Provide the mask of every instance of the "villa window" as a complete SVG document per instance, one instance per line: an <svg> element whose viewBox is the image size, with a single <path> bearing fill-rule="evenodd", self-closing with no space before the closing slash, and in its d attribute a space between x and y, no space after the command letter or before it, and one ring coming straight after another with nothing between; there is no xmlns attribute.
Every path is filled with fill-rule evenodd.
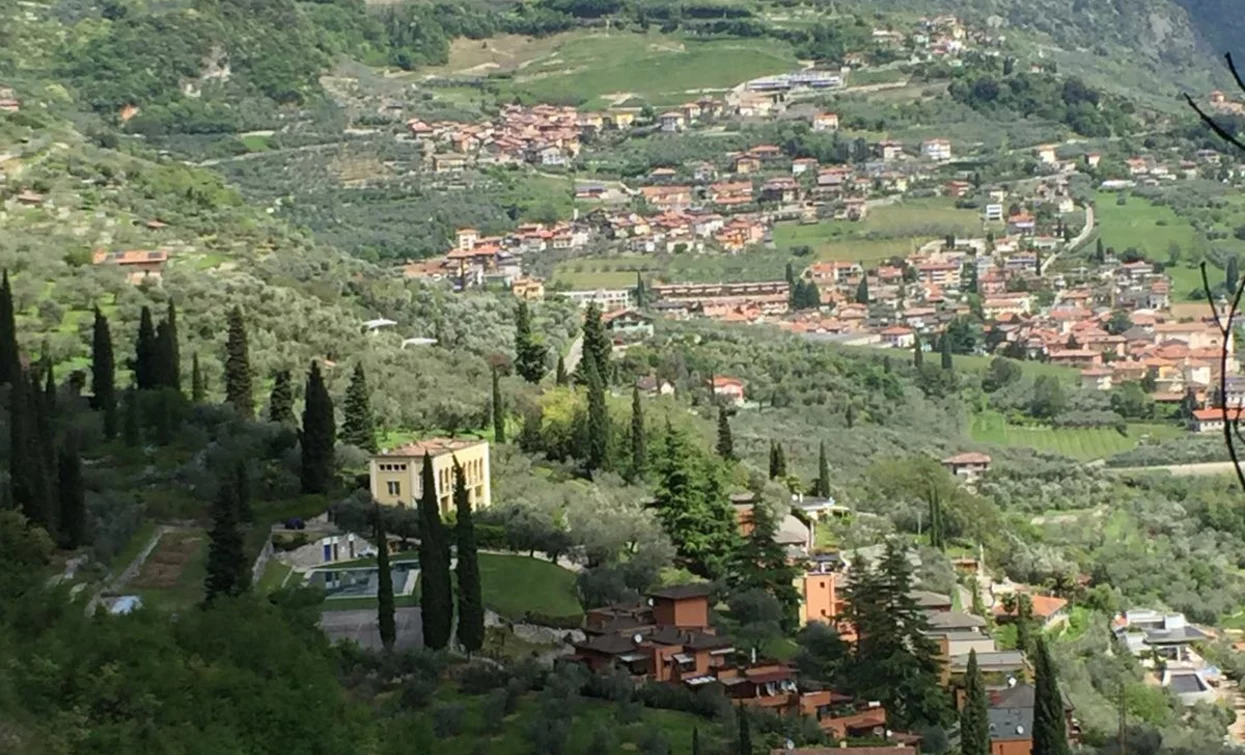
<svg viewBox="0 0 1245 755"><path fill-rule="evenodd" d="M387 482L387 488L389 496L399 496L401 493L401 485L400 481L391 481L393 480Z"/></svg>

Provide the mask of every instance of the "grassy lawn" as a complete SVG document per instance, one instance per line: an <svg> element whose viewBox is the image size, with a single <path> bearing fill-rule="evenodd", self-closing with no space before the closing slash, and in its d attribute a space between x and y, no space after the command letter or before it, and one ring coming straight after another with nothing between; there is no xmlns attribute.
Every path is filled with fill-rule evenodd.
<svg viewBox="0 0 1245 755"><path fill-rule="evenodd" d="M1145 435L1159 439L1181 436L1185 432L1176 426L1156 424L1130 424L1126 436L1111 428L1056 428L1041 426L1032 427L1008 424L1000 413L987 412L973 416L970 433L975 441L1003 446L1019 446L1057 453L1079 460L1091 460L1104 458L1135 448Z"/></svg>
<svg viewBox="0 0 1245 755"><path fill-rule="evenodd" d="M290 567L273 558L268 561L257 585L257 591L262 594L270 593L281 588L286 585L286 581L293 572Z"/></svg>
<svg viewBox="0 0 1245 755"><path fill-rule="evenodd" d="M1023 375L1034 378L1044 375L1049 375L1066 382L1079 382L1079 369L1064 367L1037 361L1020 361ZM866 346L835 346L831 347L860 356L873 356L890 355L894 359L911 359L911 349L882 349ZM954 366L956 370L964 372L981 372L987 369L994 356L954 355Z"/></svg>
<svg viewBox="0 0 1245 755"><path fill-rule="evenodd" d="M1185 250L1192 249L1199 236L1188 221L1178 216L1170 207L1155 205L1143 198L1130 195L1124 205L1117 205L1117 195L1113 192L1099 191L1096 196L1095 221L1104 244L1121 252L1131 247L1138 250L1149 259L1166 261L1169 245L1174 242Z"/></svg>
<svg viewBox="0 0 1245 755"><path fill-rule="evenodd" d="M1200 269L1182 266L1168 268L1164 271L1171 277L1171 298L1175 301L1193 301L1192 292L1204 290ZM1222 276L1222 272L1217 269L1208 267L1208 273L1213 287L1216 282L1216 275Z"/></svg>
<svg viewBox="0 0 1245 755"><path fill-rule="evenodd" d="M131 537L126 546L109 560L108 567L111 572L118 573L126 568L139 554L154 534L156 527L155 521L145 520Z"/></svg>
<svg viewBox="0 0 1245 755"><path fill-rule="evenodd" d="M700 90L723 90L755 77L789 71L798 66L790 46L771 40L700 40L657 33L603 32L576 32L554 35L542 44L523 47L519 53L526 59L512 67L511 79L502 81L504 94L521 94L540 101L562 101L573 99L585 102L589 108L601 108L636 97L661 106L684 102ZM482 51L472 55L460 53L460 62L470 62L489 55L477 42ZM499 60L485 60L475 65L502 65ZM452 59L448 67L454 69L458 61Z"/></svg>
<svg viewBox="0 0 1245 755"><path fill-rule="evenodd" d="M782 280L788 260L799 266L807 264L810 258L797 258L784 251L764 250L733 255L713 254L640 255L636 254L584 257L566 261L556 267L553 276L555 282L569 286L572 290L634 287L637 272L642 272L647 282L730 282Z"/></svg>
<svg viewBox="0 0 1245 755"><path fill-rule="evenodd" d="M486 607L509 619L520 619L529 611L547 616L579 616L584 613L575 593L575 573L547 561L520 555L481 553L479 557L483 598Z"/></svg>
<svg viewBox="0 0 1245 755"><path fill-rule="evenodd" d="M146 606L175 610L188 608L202 601L206 573L207 535L203 530L188 530L168 533L164 535L144 564L137 577L123 589L127 592L139 595Z"/></svg>
<svg viewBox="0 0 1245 755"><path fill-rule="evenodd" d="M783 250L805 245L812 247L819 260L839 260L873 262L895 256L906 256L925 242L951 234L962 236L981 236L983 225L978 211L955 208L952 203L939 199L923 199L872 208L866 219L858 222L844 221L831 221L814 224L782 223L774 227L774 246Z"/></svg>

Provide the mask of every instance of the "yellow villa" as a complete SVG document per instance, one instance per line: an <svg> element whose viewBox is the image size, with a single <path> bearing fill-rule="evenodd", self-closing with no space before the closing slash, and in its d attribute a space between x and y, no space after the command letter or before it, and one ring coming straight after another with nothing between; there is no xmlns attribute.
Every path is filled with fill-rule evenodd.
<svg viewBox="0 0 1245 755"><path fill-rule="evenodd" d="M453 509L453 465L455 458L464 470L472 510L487 508L491 502L489 447L487 441L468 439L430 438L382 452L372 458L369 466L371 495L379 504L390 506L414 507L422 494L421 477L424 456L431 457L441 514L445 515Z"/></svg>

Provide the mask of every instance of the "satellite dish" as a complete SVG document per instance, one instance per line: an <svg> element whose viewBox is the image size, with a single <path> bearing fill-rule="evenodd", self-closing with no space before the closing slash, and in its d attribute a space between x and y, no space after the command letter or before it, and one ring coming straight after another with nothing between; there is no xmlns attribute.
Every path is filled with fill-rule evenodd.
<svg viewBox="0 0 1245 755"><path fill-rule="evenodd" d="M1024 728L1021 724L1016 727L1016 733L1020 735L1024 735Z"/></svg>
<svg viewBox="0 0 1245 755"><path fill-rule="evenodd" d="M1007 687L1011 688L1015 687L1017 683L1017 679L1013 676L1009 676L1007 680Z"/></svg>
<svg viewBox="0 0 1245 755"><path fill-rule="evenodd" d="M639 645L643 642L643 635L639 633L633 634L632 640L634 644Z"/></svg>

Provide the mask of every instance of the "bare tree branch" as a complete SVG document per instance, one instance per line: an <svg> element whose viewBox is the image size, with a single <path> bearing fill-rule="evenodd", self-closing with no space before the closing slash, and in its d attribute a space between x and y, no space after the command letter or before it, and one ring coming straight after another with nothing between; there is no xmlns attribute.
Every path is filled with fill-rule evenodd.
<svg viewBox="0 0 1245 755"><path fill-rule="evenodd" d="M1232 345L1232 332L1235 316L1245 292L1245 279L1236 284L1236 289L1225 320L1220 314L1214 300L1207 270L1207 263L1203 260L1200 266L1203 287L1212 311L1216 325L1223 339L1220 349L1219 389L1220 397L1220 406L1225 441L1240 487L1245 491L1245 472L1242 468L1236 445L1238 439L1245 445L1245 439L1241 439L1239 428L1240 408L1236 409L1236 419L1229 420L1229 405L1227 388L1228 360Z"/></svg>
<svg viewBox="0 0 1245 755"><path fill-rule="evenodd" d="M1233 145L1243 152L1245 152L1245 144L1220 126L1196 104L1192 97L1186 94L1185 98L1189 105L1197 114L1203 122L1219 136Z"/></svg>

